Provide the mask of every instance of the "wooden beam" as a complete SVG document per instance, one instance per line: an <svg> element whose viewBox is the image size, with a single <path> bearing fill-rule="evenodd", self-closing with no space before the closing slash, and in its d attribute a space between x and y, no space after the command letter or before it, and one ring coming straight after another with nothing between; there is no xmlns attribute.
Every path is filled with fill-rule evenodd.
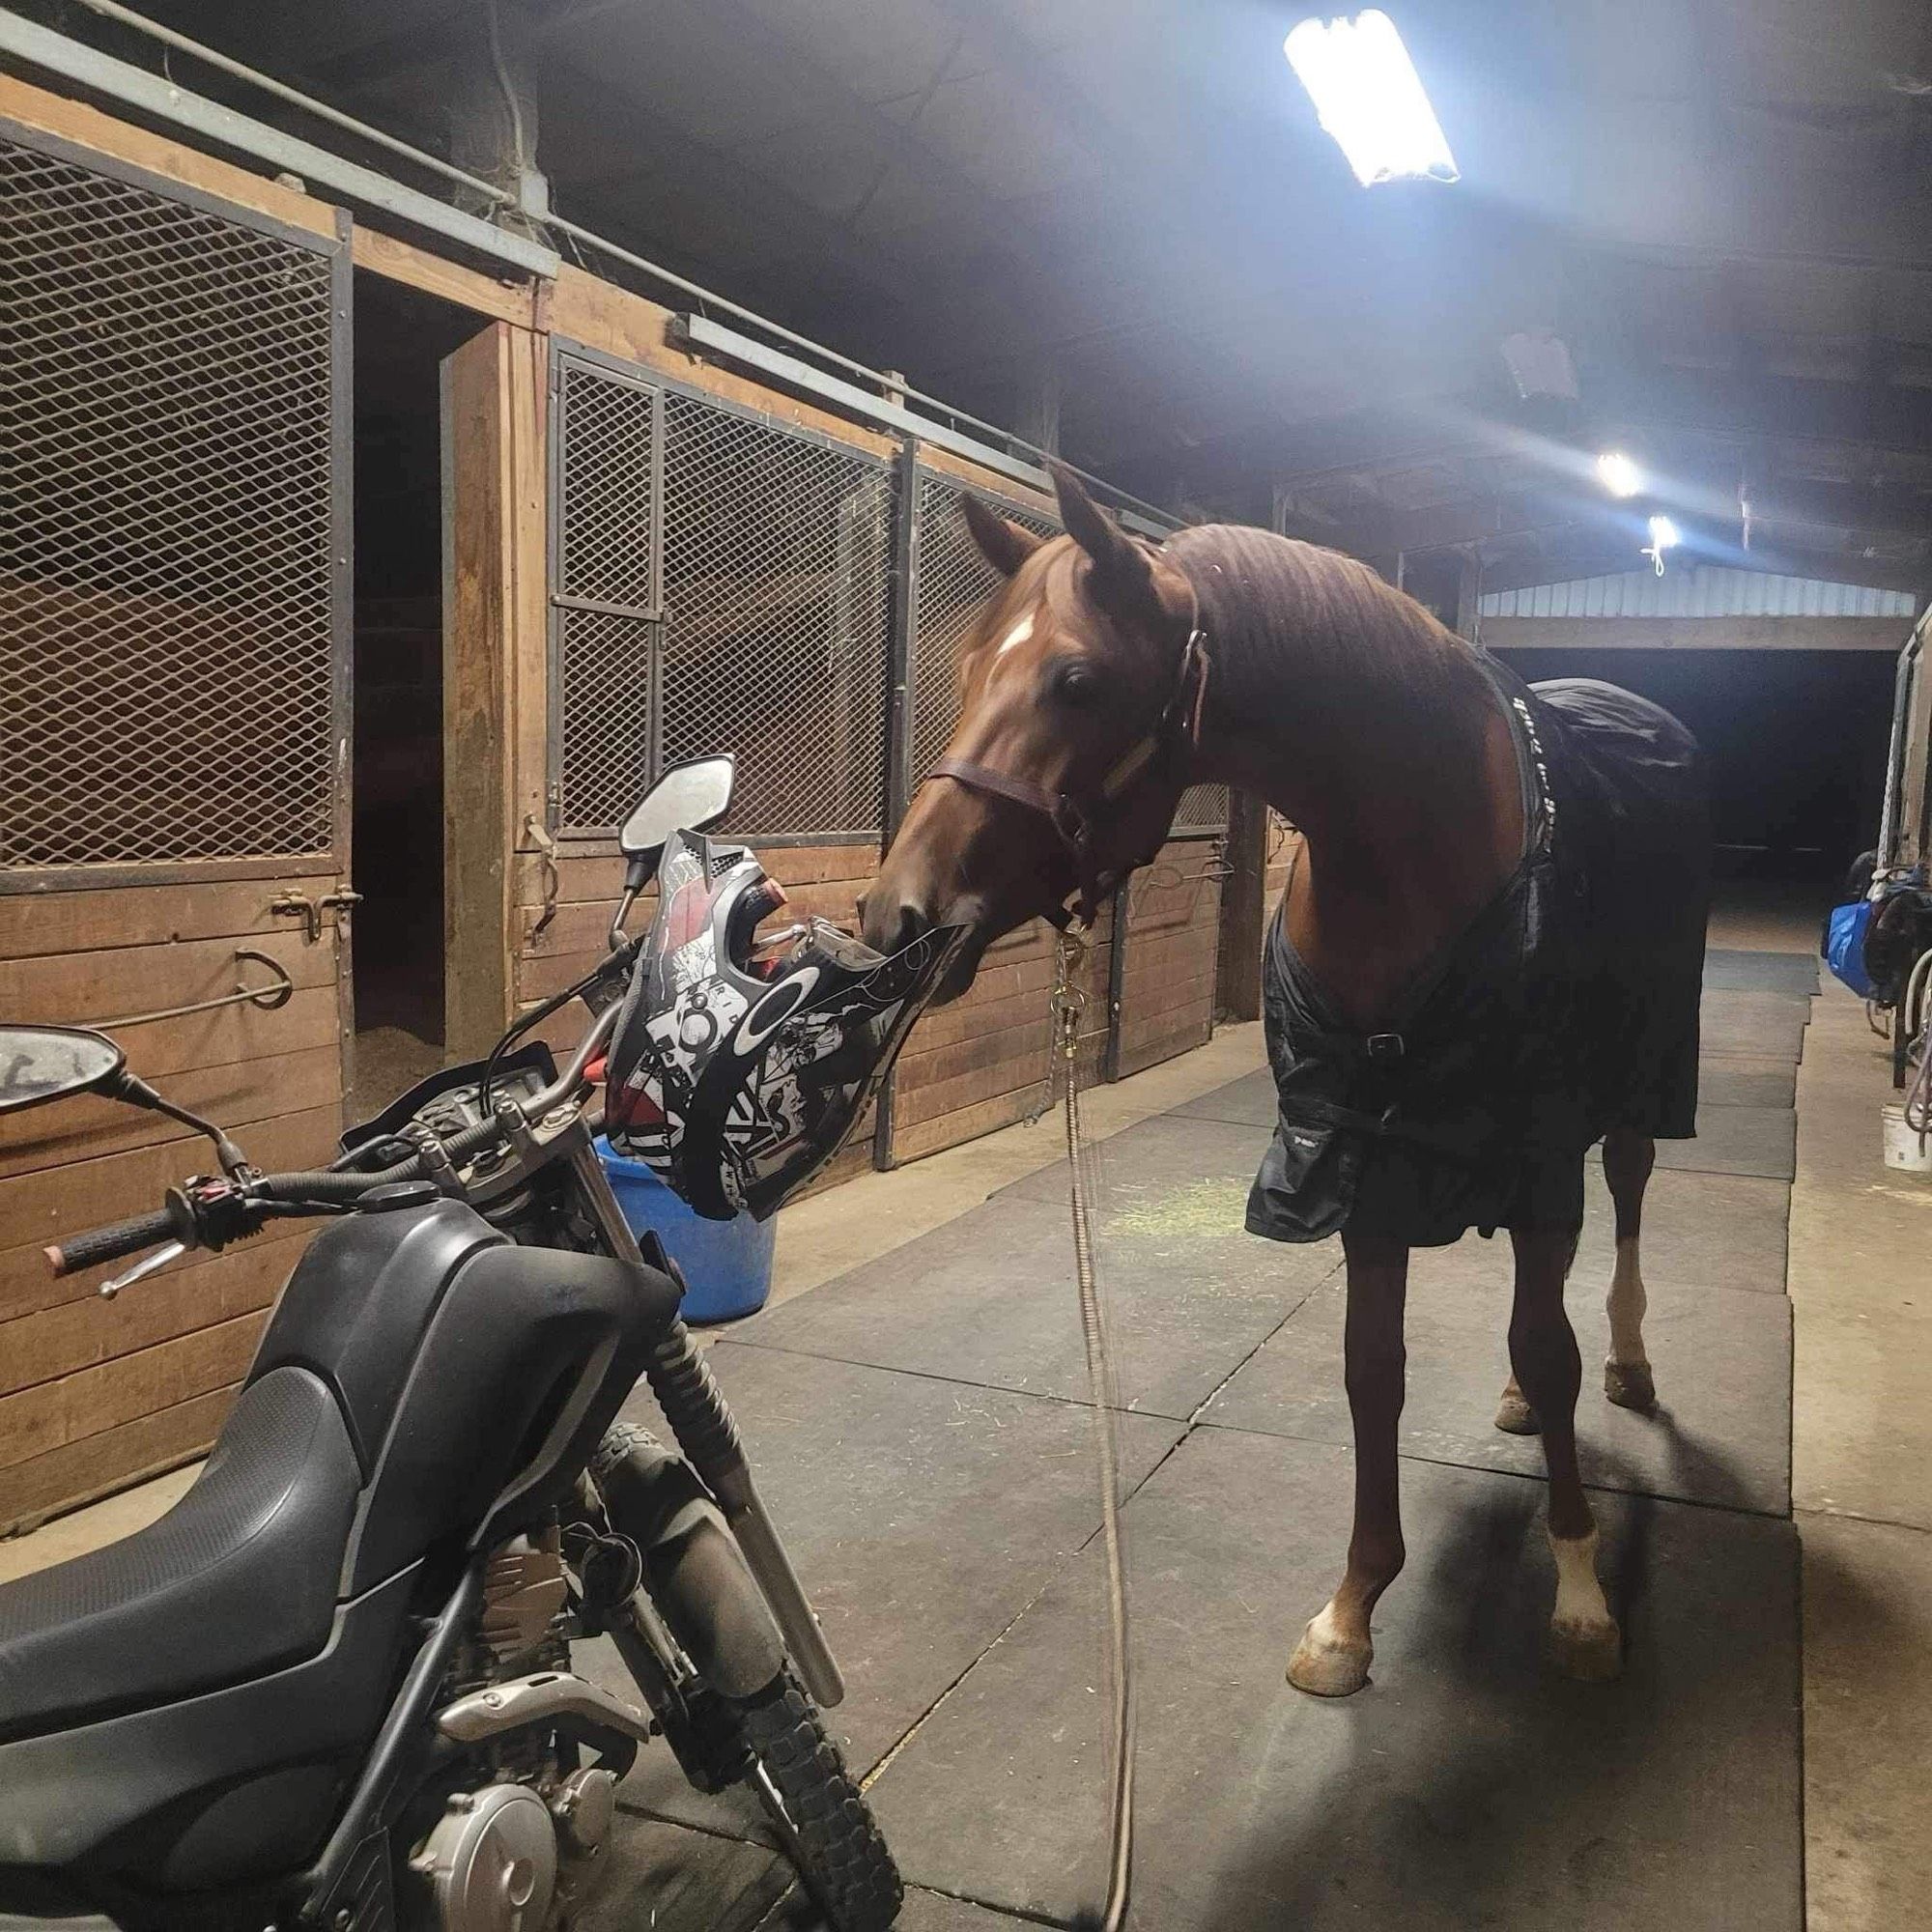
<svg viewBox="0 0 1932 1932"><path fill-rule="evenodd" d="M534 326L536 291L533 281L502 280L444 259L412 243L392 238L357 223L352 231L352 257L355 267L407 285L484 316L528 328Z"/></svg>
<svg viewBox="0 0 1932 1932"><path fill-rule="evenodd" d="M31 128L38 128L171 181L268 215L291 227L329 240L335 233L334 207L231 163L211 156L173 138L129 126L92 107L34 86L10 74L0 74L0 115Z"/></svg>
<svg viewBox="0 0 1932 1932"><path fill-rule="evenodd" d="M1900 617L1738 616L1705 617L1487 617L1482 620L1481 640L1487 648L1598 649L1879 651L1896 655L1910 631L1910 620Z"/></svg>
<svg viewBox="0 0 1932 1932"><path fill-rule="evenodd" d="M1225 855L1230 868L1222 888L1216 971L1215 1006L1218 1013L1233 1020L1249 1021L1261 1018L1263 932L1266 914L1267 807L1248 792L1232 791Z"/></svg>
<svg viewBox="0 0 1932 1932"><path fill-rule="evenodd" d="M447 1045L453 1055L480 1054L497 1035L511 1013L512 857L525 812L542 810L547 593L543 412L545 338L497 322L454 353L441 366L445 538L443 713L446 782L444 840L445 1020Z"/></svg>

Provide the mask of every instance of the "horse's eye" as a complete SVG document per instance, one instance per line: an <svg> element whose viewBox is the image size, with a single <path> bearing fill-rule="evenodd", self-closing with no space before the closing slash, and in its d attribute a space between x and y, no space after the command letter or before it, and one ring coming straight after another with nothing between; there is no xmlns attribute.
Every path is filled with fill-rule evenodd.
<svg viewBox="0 0 1932 1932"><path fill-rule="evenodd" d="M1056 701L1078 709L1090 705L1098 695L1099 681L1091 666L1079 659L1063 659L1055 665L1049 674L1049 692Z"/></svg>

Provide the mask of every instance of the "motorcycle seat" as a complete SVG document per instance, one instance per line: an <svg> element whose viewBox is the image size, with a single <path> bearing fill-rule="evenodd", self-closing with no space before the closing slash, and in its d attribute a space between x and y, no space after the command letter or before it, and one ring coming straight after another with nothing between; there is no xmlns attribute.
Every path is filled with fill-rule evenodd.
<svg viewBox="0 0 1932 1932"><path fill-rule="evenodd" d="M197 1482L169 1512L149 1527L112 1546L0 1586L0 1743L57 1731L245 1681L319 1654L334 1623L338 1582L362 1476L338 1404L326 1382L304 1367L282 1365L243 1389Z"/></svg>

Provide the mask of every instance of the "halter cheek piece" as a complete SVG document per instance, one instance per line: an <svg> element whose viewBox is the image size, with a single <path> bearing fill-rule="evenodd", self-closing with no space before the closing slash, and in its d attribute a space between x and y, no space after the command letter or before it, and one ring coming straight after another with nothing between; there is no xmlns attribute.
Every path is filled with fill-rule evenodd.
<svg viewBox="0 0 1932 1932"><path fill-rule="evenodd" d="M1198 747L1210 662L1199 619L1198 603L1172 690L1152 728L1116 763L1094 795L1050 790L1031 781L968 760L946 757L935 764L921 782L947 777L968 787L1007 799L1046 817L1072 861L1078 884L1077 901L1053 907L1044 916L1063 931L1076 920L1091 926L1104 896L1122 876L1155 858L1158 847L1130 861L1122 871L1100 872L1094 851L1095 821L1137 782L1148 776L1168 775L1189 749Z"/></svg>

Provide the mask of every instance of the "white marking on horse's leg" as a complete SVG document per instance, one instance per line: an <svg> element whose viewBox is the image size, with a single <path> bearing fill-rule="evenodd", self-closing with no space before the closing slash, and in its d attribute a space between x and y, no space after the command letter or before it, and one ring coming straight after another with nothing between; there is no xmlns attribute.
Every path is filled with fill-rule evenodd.
<svg viewBox="0 0 1932 1932"><path fill-rule="evenodd" d="M1642 1336L1642 1321L1648 1303L1639 1264L1639 1238L1634 1235L1617 1240L1614 1271L1606 1301L1611 1345L1605 1366L1605 1387L1607 1400L1622 1406L1644 1409L1655 1406L1655 1385Z"/></svg>
<svg viewBox="0 0 1932 1932"><path fill-rule="evenodd" d="M1551 1622L1552 1660L1565 1675L1586 1681L1603 1681L1616 1676L1622 1663L1619 1628L1610 1613L1596 1573L1599 1535L1594 1526L1583 1538L1564 1539L1550 1533L1548 1538L1557 1572L1557 1591Z"/></svg>
<svg viewBox="0 0 1932 1932"><path fill-rule="evenodd" d="M1351 1694L1367 1683L1374 1651L1364 1624L1357 1630L1348 1629L1333 1598L1308 1625L1288 1665L1287 1676L1291 1686L1310 1694L1335 1698Z"/></svg>
<svg viewBox="0 0 1932 1932"><path fill-rule="evenodd" d="M1540 1427L1533 1409L1522 1390L1516 1376L1512 1373L1502 1393L1493 1425L1500 1431L1514 1435L1532 1435L1540 1433Z"/></svg>

